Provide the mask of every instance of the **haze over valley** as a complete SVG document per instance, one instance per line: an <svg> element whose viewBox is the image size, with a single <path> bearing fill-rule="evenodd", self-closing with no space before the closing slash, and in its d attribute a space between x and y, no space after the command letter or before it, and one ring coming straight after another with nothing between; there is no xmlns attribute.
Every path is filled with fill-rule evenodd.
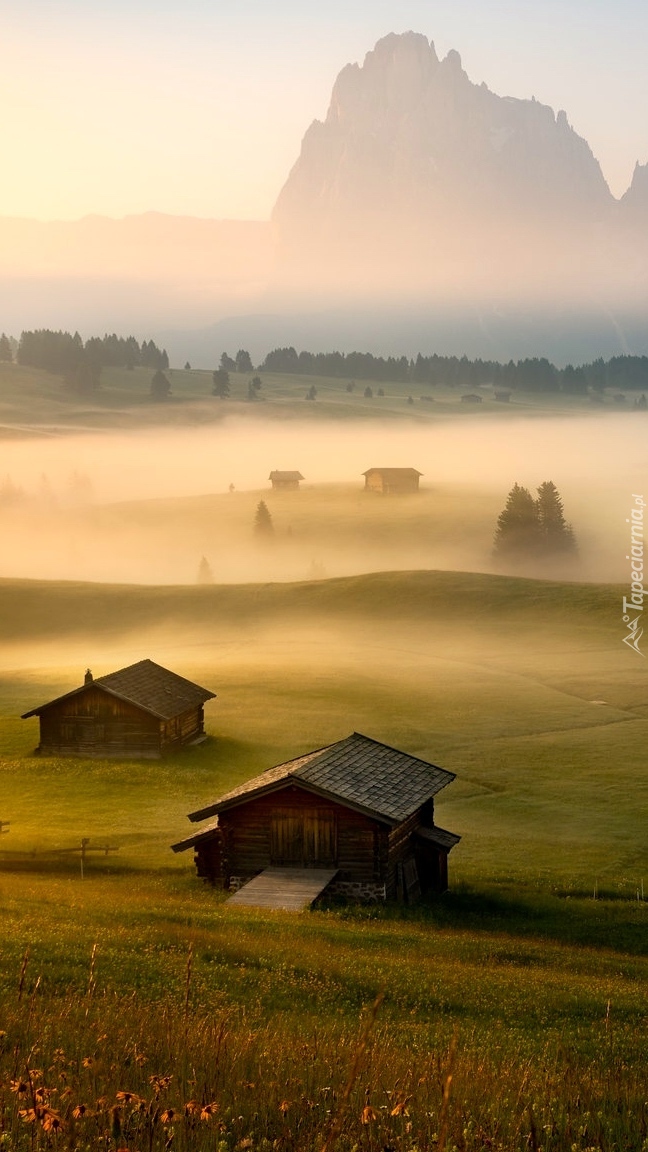
<svg viewBox="0 0 648 1152"><path fill-rule="evenodd" d="M648 96L646 4L579 0L485 6L477 0L351 0L323 5L192 0L24 0L4 7L0 187L0 1063L2 1147L9 1152L170 1152L450 1152L646 1152L647 645L644 566L648 463Z"/></svg>
<svg viewBox="0 0 648 1152"><path fill-rule="evenodd" d="M588 145L569 124L568 115L536 101L504 97L470 81L455 50L440 59L427 37L410 32L385 36L360 64L347 65L336 80L326 121L311 124L269 221L217 221L152 213L115 220L89 216L75 223L0 219L0 314L8 331L30 326L134 331L163 336L174 351L207 368L216 346L237 339L252 350L288 342L347 350L364 346L395 354L433 351L495 356L548 355L561 360L647 350L642 310L648 276L648 167L638 163L629 189L619 200L614 198Z"/></svg>
<svg viewBox="0 0 648 1152"><path fill-rule="evenodd" d="M579 564L526 572L590 580L621 581L626 573L625 539L628 493L637 490L645 458L645 417L588 414L583 416L452 420L392 423L387 420L301 422L231 417L209 426L75 433L3 441L4 486L0 485L0 519L4 543L0 576L144 583L192 583L203 555L208 558L216 583L303 579L391 569L434 568L493 571L492 544L497 517L515 480L533 489L547 478L557 483L579 540ZM363 471L385 464L422 471L420 495L388 501L364 492ZM273 468L298 467L306 478L299 492L272 492L268 477ZM270 545L260 544L253 532L255 507L261 498L268 502L277 535Z"/></svg>

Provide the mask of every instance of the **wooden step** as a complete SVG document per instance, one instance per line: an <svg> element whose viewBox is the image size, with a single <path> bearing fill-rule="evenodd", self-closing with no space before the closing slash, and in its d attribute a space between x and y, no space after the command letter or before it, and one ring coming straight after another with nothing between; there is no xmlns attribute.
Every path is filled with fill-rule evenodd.
<svg viewBox="0 0 648 1152"><path fill-rule="evenodd" d="M228 901L230 905L300 911L310 906L317 897L321 894L337 873L338 869L298 869L277 867L266 869L240 888Z"/></svg>

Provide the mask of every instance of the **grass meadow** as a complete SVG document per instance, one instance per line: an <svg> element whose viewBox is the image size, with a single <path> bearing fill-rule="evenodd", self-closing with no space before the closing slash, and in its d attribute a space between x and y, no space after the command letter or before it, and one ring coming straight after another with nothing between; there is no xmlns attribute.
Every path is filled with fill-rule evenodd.
<svg viewBox="0 0 648 1152"><path fill-rule="evenodd" d="M150 401L150 372L105 370L99 394L86 400L64 392L59 377L0 363L0 433L4 442L0 603L0 1151L234 1152L648 1152L647 1056L648 706L645 661L622 645L621 586L487 575L493 528L510 483L558 482L580 538L581 565L568 579L604 579L626 552L627 493L644 455L637 416L596 415L582 398L514 395L509 404L462 405L458 390L435 388L433 403L397 383L366 399L363 384L263 374L262 402L247 402L247 377L233 376L230 401L211 397L211 373L172 370L169 403ZM412 906L358 906L329 902L300 915L229 908L225 895L198 882L190 858L169 848L191 830L186 814L274 763L348 735L353 729L438 763L458 777L436 800L436 822L463 836L450 858L450 892ZM207 743L160 761L104 761L37 757L38 724L19 715L79 684L88 664L98 676L148 656L217 692L206 708ZM382 462L415 466L425 473L421 497L396 503L366 500L361 470ZM270 467L299 467L309 478L297 501L261 490ZM277 528L275 548L261 552L251 534L259 498L267 499ZM202 553L214 568L214 585L191 585ZM116 851L88 855L82 874L78 848L83 838ZM67 481L77 473L91 480L92 496L85 495ZM511 418L582 415L579 423ZM551 476L544 473L551 434Z"/></svg>
<svg viewBox="0 0 648 1152"><path fill-rule="evenodd" d="M227 416L250 414L270 421L291 419L361 421L385 418L392 421L474 417L475 407L461 403L461 394L469 389L396 382L355 381L353 392L346 391L350 380L263 372L260 400L252 404L248 400L248 384L254 373L231 374L231 398L224 401L212 396L212 372L174 368L167 372L173 391L164 404L151 401L150 385L153 372L149 369L103 368L100 389L92 396L81 398L65 390L60 375L0 361L0 427L3 433L23 433L27 427L47 435L52 428L124 428L212 422ZM541 393L515 393L508 405L494 401L492 388L479 388L483 398L478 415L503 419L524 415L564 415L594 410L587 397ZM314 402L306 401L306 393L314 386L317 394ZM374 393L370 399L363 395L368 384Z"/></svg>
<svg viewBox="0 0 648 1152"><path fill-rule="evenodd" d="M410 572L288 584L148 587L4 580L0 584L0 623L5 641L0 683L1 819L12 823L0 841L3 938L0 954L0 1145L12 1149L260 1149L421 1152L449 1149L643 1150L647 1147L646 1056L648 927L641 883L648 885L645 671L639 657L622 647L618 625L620 588L441 572ZM356 730L435 761L458 775L437 801L436 820L464 837L450 857L451 892L409 908L323 905L301 915L237 910L195 878L190 855L174 856L168 846L189 831L186 814L253 773ZM98 675L147 655L218 692L207 708L208 743L160 762L87 761L33 756L38 727L19 713L78 684L88 662ZM81 840L118 847L115 855L91 857L81 880L78 854L52 854Z"/></svg>

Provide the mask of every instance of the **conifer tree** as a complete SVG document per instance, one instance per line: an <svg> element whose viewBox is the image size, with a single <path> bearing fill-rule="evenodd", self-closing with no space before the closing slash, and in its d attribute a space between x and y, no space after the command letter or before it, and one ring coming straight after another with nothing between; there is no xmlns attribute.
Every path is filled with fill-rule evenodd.
<svg viewBox="0 0 648 1152"><path fill-rule="evenodd" d="M538 487L536 503L542 554L548 556L560 554L574 554L577 550L574 533L570 524L565 520L563 503L556 487L551 481L545 481Z"/></svg>
<svg viewBox="0 0 648 1152"><path fill-rule="evenodd" d="M576 555L577 549L573 528L565 520L563 504L556 486L550 481L544 481L537 490L537 498L533 499L530 492L516 483L509 493L506 505L498 519L494 542L493 554L496 559L519 560L548 560Z"/></svg>
<svg viewBox="0 0 648 1152"><path fill-rule="evenodd" d="M265 502L262 499L257 506L254 522L254 534L260 538L269 539L274 536L274 527L271 514Z"/></svg>
<svg viewBox="0 0 648 1152"><path fill-rule="evenodd" d="M151 383L151 395L154 400L159 401L163 401L167 399L171 391L171 386L169 380L161 369L158 369L152 378Z"/></svg>
<svg viewBox="0 0 648 1152"><path fill-rule="evenodd" d="M201 585L210 585L214 583L214 577L212 568L205 556L203 555L199 564L196 578L196 582Z"/></svg>
<svg viewBox="0 0 648 1152"><path fill-rule="evenodd" d="M493 556L498 559L521 559L537 555L540 535L537 506L529 490L515 483L508 496L506 505L498 518L494 541Z"/></svg>
<svg viewBox="0 0 648 1152"><path fill-rule="evenodd" d="M229 372L225 369L221 367L213 371L212 376L213 387L212 394L222 399L228 398L230 394L230 381Z"/></svg>
<svg viewBox="0 0 648 1152"><path fill-rule="evenodd" d="M253 366L249 352L243 349L239 349L236 355L235 362L235 367L237 372L249 372L253 371Z"/></svg>
<svg viewBox="0 0 648 1152"><path fill-rule="evenodd" d="M222 352L220 360L219 367L228 372L234 372L237 368L236 361L229 356L226 352Z"/></svg>
<svg viewBox="0 0 648 1152"><path fill-rule="evenodd" d="M5 333L4 332L0 338L0 361L13 361L13 356L11 344Z"/></svg>

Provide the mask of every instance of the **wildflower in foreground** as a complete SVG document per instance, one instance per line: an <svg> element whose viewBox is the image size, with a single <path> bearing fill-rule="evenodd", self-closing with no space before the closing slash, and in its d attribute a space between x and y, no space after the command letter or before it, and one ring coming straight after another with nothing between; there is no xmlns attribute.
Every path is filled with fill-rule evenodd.
<svg viewBox="0 0 648 1152"><path fill-rule="evenodd" d="M172 1079L172 1075L153 1075L149 1077L149 1082L152 1086L156 1096L158 1096L161 1092L169 1087Z"/></svg>
<svg viewBox="0 0 648 1152"><path fill-rule="evenodd" d="M366 1125L378 1119L378 1115L377 1114L371 1105L367 1104L363 1109L361 1116L361 1124Z"/></svg>
<svg viewBox="0 0 648 1152"><path fill-rule="evenodd" d="M126 1104L133 1104L135 1107L141 1103L141 1098L133 1092L127 1091L119 1091L115 1094L117 1100Z"/></svg>
<svg viewBox="0 0 648 1152"><path fill-rule="evenodd" d="M392 1109L390 1113L391 1117L402 1116L408 1116L409 1112L407 1108L407 1103L412 1098L408 1096L398 1101L396 1105Z"/></svg>
<svg viewBox="0 0 648 1152"><path fill-rule="evenodd" d="M44 1131L49 1132L59 1132L63 1127L63 1121L60 1115L52 1109L47 1107L43 1109L42 1124Z"/></svg>

